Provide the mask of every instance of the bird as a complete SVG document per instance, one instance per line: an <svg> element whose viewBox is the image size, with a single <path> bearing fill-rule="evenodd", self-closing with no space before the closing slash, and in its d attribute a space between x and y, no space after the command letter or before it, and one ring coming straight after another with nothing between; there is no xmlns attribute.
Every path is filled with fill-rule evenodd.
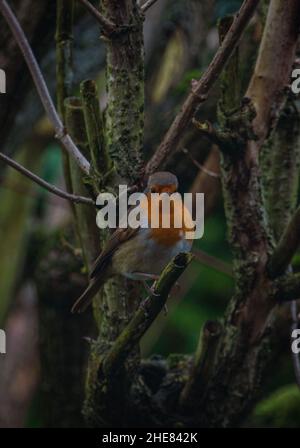
<svg viewBox="0 0 300 448"><path fill-rule="evenodd" d="M91 303L93 298L102 287L107 280L117 275L122 275L128 279L142 281L146 287L146 280L157 280L164 267L179 253L191 251L193 240L193 222L189 210L185 207L180 194L176 195L177 199L170 201L170 209L166 211L160 202L157 208L153 207L153 201L157 200L158 196L151 193L166 193L170 195L178 191L178 179L174 174L166 171L156 172L149 176L144 198L139 205L147 210L148 226L120 228L116 229L109 238L100 254L91 269L88 286L74 304L71 311L75 313L82 313ZM182 224L178 229L175 223L177 213L182 213ZM164 218L170 218L170 228L163 228ZM160 216L153 216L157 210ZM156 221L156 228L150 226Z"/></svg>

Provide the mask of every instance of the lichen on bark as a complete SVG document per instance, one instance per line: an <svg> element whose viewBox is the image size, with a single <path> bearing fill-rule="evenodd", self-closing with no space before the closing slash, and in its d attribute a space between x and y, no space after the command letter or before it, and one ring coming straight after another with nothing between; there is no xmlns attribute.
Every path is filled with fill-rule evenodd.
<svg viewBox="0 0 300 448"><path fill-rule="evenodd" d="M135 0L102 0L100 4L101 11L123 30L109 39L105 38L107 42L107 85L108 103L106 113L106 141L107 149L116 167L118 174L125 180L131 184L138 180L141 174L142 162L141 158L143 143L144 119L144 57L143 34L143 20Z"/></svg>

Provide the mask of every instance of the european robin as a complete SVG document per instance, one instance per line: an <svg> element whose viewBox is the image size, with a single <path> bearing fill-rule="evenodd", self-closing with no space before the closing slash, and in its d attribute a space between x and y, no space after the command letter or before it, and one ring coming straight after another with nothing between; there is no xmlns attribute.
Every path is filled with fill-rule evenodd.
<svg viewBox="0 0 300 448"><path fill-rule="evenodd" d="M152 193L166 193L170 195L178 190L178 181L176 176L168 172L157 172L149 177L144 198L140 203L140 207L147 209L147 226L141 226L137 228L117 228L111 236L94 264L90 273L90 284L72 307L72 312L83 312L91 302L93 298L106 281L113 276L122 275L130 279L144 281L151 279L156 279L169 261L180 252L190 252L192 245L193 223L190 213L184 205L180 195L176 194L176 199L170 201L170 207L163 207L161 202L157 199L158 195L152 195ZM179 212L182 218L180 228L176 222L176 216ZM167 218L170 224L166 229L164 223ZM154 200L158 200L158 207L153 207ZM150 226L156 221L155 228ZM160 216L153 216L157 212Z"/></svg>

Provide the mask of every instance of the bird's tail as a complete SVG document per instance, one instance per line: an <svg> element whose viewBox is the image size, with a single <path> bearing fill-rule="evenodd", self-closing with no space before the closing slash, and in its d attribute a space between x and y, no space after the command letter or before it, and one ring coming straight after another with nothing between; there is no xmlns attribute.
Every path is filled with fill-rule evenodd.
<svg viewBox="0 0 300 448"><path fill-rule="evenodd" d="M106 276L99 276L101 277L96 277L90 281L90 282L88 286L81 296L77 299L73 306L71 310L72 313L80 313L84 312L91 303L93 298L97 293L100 289L106 280Z"/></svg>

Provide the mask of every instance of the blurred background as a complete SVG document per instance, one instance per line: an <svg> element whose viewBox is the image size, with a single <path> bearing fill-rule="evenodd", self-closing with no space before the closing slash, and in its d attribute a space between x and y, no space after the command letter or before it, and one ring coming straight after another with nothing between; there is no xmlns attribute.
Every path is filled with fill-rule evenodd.
<svg viewBox="0 0 300 448"><path fill-rule="evenodd" d="M96 334L91 314L76 316L70 314L70 306L87 283L80 252L75 242L70 205L66 201L43 190L0 162L0 325L7 333L7 354L0 356L0 427L70 427L82 426L81 407L85 365L90 341ZM160 315L142 341L143 356L157 356L180 352L191 353L195 351L201 327L206 320L221 317L233 290L230 250L226 238L226 228L220 184L218 152L191 127L182 142L182 147L167 168L178 175L182 192L205 192L205 236L194 245L208 255L202 262L194 261L180 281L180 289L174 292L168 303L168 315ZM147 12L145 24L146 90L145 159L149 157L163 136L190 88L192 80L201 76L218 46L217 20L236 11L241 4L241 0L160 0ZM0 67L7 71L7 94L0 96L0 141L2 150L46 180L64 189L61 150L45 117L26 67L6 24L0 19ZM276 364L268 374L259 403L244 426L300 427L300 393L294 382L288 331L283 327L280 350ZM53 97L55 96L55 2L51 1L11 1L37 56ZM98 24L77 4L75 18L74 41L74 95L82 79L93 78L98 84L101 108L105 108L105 47L101 39ZM247 31L240 50L244 73L243 82L246 86L260 40L266 1L261 6ZM201 110L200 117L214 122L216 117L218 84Z"/></svg>

